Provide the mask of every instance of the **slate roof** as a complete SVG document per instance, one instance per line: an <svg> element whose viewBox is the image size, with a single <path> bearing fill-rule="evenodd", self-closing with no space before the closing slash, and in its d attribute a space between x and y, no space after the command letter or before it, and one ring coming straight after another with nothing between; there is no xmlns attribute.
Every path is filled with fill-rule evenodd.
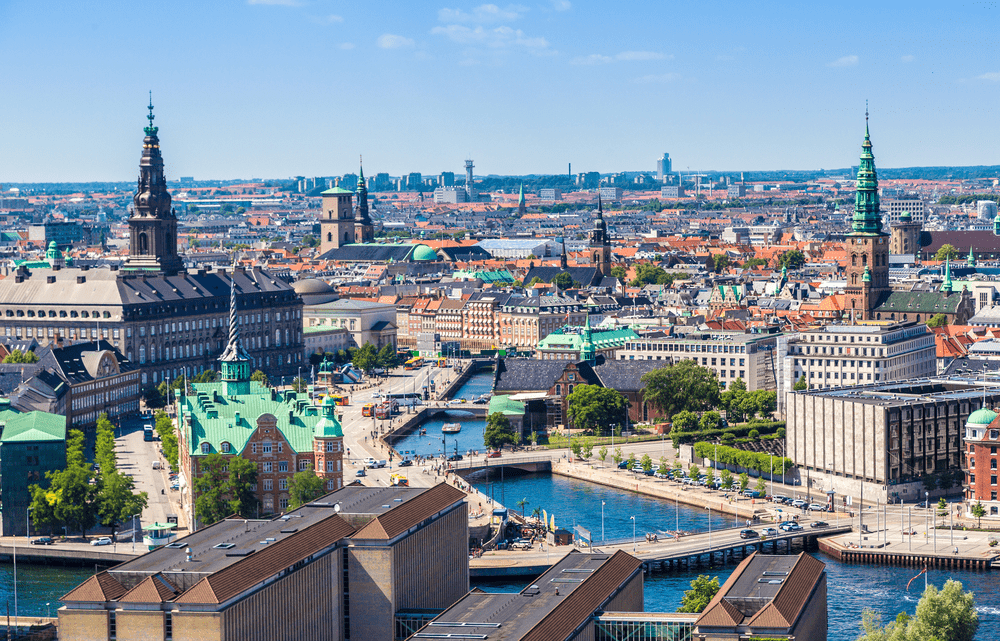
<svg viewBox="0 0 1000 642"><path fill-rule="evenodd" d="M940 313L951 314L956 314L962 301L962 295L958 292L954 292L947 296L941 292L891 292L886 300L876 308L876 312L884 314L891 313L911 313L934 314Z"/></svg>
<svg viewBox="0 0 1000 642"><path fill-rule="evenodd" d="M1000 253L1000 238L988 232L964 230L950 230L946 231L922 231L920 238L921 252L934 254L945 244L952 244L960 253L964 257L970 247L974 249L974 253Z"/></svg>
<svg viewBox="0 0 1000 642"><path fill-rule="evenodd" d="M580 283L582 287L591 287L600 284L603 277L598 268L592 267L571 266L565 269L557 266L540 266L531 269L525 276L522 282L526 284L536 277L540 278L542 282L551 283L553 278L558 274L564 272L568 272L574 281Z"/></svg>
<svg viewBox="0 0 1000 642"><path fill-rule="evenodd" d="M57 374L72 385L92 381L101 358L105 352L110 352L118 362L120 373L126 373L137 369L114 345L104 339L96 342L79 343L59 348L53 348L51 352L57 367Z"/></svg>
<svg viewBox="0 0 1000 642"><path fill-rule="evenodd" d="M494 381L494 391L503 393L510 392L548 391L563 372L568 365L576 362L569 360L544 360L505 358L499 360Z"/></svg>
<svg viewBox="0 0 1000 642"><path fill-rule="evenodd" d="M485 249L477 245L469 246L441 247L437 252L443 256L445 260L455 262L462 262L483 261L492 259L492 255Z"/></svg>
<svg viewBox="0 0 1000 642"><path fill-rule="evenodd" d="M118 599L118 602L159 604L161 602L171 600L176 597L179 592L176 588L160 575L153 575L144 580Z"/></svg>
<svg viewBox="0 0 1000 642"><path fill-rule="evenodd" d="M351 539L377 539L392 540L425 520L465 499L465 493L447 484L439 484L403 502L377 517L357 531Z"/></svg>
<svg viewBox="0 0 1000 642"><path fill-rule="evenodd" d="M359 262L406 262L418 244L391 244L355 243L338 248L334 248L319 256L319 260L330 260L346 262L354 261Z"/></svg>
<svg viewBox="0 0 1000 642"><path fill-rule="evenodd" d="M664 362L648 360L615 360L609 359L603 360L599 357L593 369L602 386L624 392L633 392L642 390L645 386L640 380L643 375L658 368L665 367Z"/></svg>

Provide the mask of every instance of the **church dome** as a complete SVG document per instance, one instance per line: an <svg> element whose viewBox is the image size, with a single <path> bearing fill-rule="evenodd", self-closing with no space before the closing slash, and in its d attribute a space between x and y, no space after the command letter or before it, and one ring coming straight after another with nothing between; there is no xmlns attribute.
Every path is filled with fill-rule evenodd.
<svg viewBox="0 0 1000 642"><path fill-rule="evenodd" d="M412 257L412 261L437 261L438 257L436 252L428 246L423 244L417 244L413 252Z"/></svg>
<svg viewBox="0 0 1000 642"><path fill-rule="evenodd" d="M912 216L910 212L907 211L903 211L900 216L900 221L903 221L908 222L912 220Z"/></svg>
<svg viewBox="0 0 1000 642"><path fill-rule="evenodd" d="M970 415L967 421L967 424L973 424L986 426L993 422L993 420L997 418L998 413L987 408L981 408Z"/></svg>
<svg viewBox="0 0 1000 642"><path fill-rule="evenodd" d="M303 279L295 282L292 286L293 290L299 295L322 294L328 293L334 291L333 287L327 283L319 279Z"/></svg>

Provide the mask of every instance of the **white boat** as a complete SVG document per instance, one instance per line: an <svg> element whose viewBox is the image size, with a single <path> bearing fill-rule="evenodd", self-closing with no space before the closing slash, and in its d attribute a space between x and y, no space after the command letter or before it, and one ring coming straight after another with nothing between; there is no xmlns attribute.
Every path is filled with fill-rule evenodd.
<svg viewBox="0 0 1000 642"><path fill-rule="evenodd" d="M454 433L458 433L461 429L461 423L447 423L442 426L442 432L449 434Z"/></svg>

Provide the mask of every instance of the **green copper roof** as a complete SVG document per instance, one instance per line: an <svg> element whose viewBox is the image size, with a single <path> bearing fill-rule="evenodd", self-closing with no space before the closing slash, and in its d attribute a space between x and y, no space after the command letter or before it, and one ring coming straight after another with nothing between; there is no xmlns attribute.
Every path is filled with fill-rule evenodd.
<svg viewBox="0 0 1000 642"><path fill-rule="evenodd" d="M951 279L950 262L950 257L946 257L946 262L944 280L940 289L943 292L947 292L949 293L953 291L953 284Z"/></svg>
<svg viewBox="0 0 1000 642"><path fill-rule="evenodd" d="M522 416L525 412L525 403L510 399L510 395L495 395L491 397L488 408L488 416L496 412L500 412L508 416Z"/></svg>
<svg viewBox="0 0 1000 642"><path fill-rule="evenodd" d="M337 186L321 192L321 195L332 195L355 194L351 191Z"/></svg>
<svg viewBox="0 0 1000 642"><path fill-rule="evenodd" d="M981 408L972 413L967 420L967 424L989 425L999 414L987 408Z"/></svg>
<svg viewBox="0 0 1000 642"><path fill-rule="evenodd" d="M515 282L516 278L507 269L502 270L462 270L454 272L452 276L456 279L479 279L486 283L502 283L511 284Z"/></svg>
<svg viewBox="0 0 1000 642"><path fill-rule="evenodd" d="M912 220L912 216L910 212L908 211L903 211L900 216L900 221L905 221L907 222Z"/></svg>
<svg viewBox="0 0 1000 642"><path fill-rule="evenodd" d="M227 441L231 446L231 453L241 453L257 426L257 420L261 415L270 414L276 418L278 430L296 452L309 452L313 449L312 438L316 424L320 417L317 408L311 404L307 394L275 391L255 381L249 381L248 394L239 394L226 397L227 386L225 382L193 384L194 394L179 397L189 451L193 455L202 453L201 444L207 442L210 446L209 452L221 452L221 444ZM186 424L190 416L190 427Z"/></svg>
<svg viewBox="0 0 1000 642"><path fill-rule="evenodd" d="M862 279L865 282L870 282L872 279L872 275L869 267L867 265L863 274Z"/></svg>
<svg viewBox="0 0 1000 642"><path fill-rule="evenodd" d="M855 206L852 227L854 235L880 235L882 225L880 211L877 176L868 129L866 112L866 130L857 176Z"/></svg>
<svg viewBox="0 0 1000 642"><path fill-rule="evenodd" d="M411 260L416 261L438 261L438 255L433 249L426 245L421 244L417 244L414 248L413 252L411 256Z"/></svg>
<svg viewBox="0 0 1000 642"><path fill-rule="evenodd" d="M548 350L565 350L580 351L584 346L584 328L565 327L554 330L537 344L537 349ZM639 335L630 328L618 328L611 330L590 330L590 340L595 349L599 350L616 347L621 347L625 342L639 339Z"/></svg>
<svg viewBox="0 0 1000 642"><path fill-rule="evenodd" d="M318 421L314 429L314 436L322 438L335 437L343 437L343 432L342 427L336 416L336 411L337 407L334 399L328 396L324 401L320 409L322 416Z"/></svg>
<svg viewBox="0 0 1000 642"><path fill-rule="evenodd" d="M972 247L970 247L969 253L967 259L967 267L972 268L976 268L976 259Z"/></svg>
<svg viewBox="0 0 1000 642"><path fill-rule="evenodd" d="M0 411L0 422L4 423L3 429L0 435L0 443L51 441L64 441L66 437L66 420L64 416L38 411L23 413L12 409Z"/></svg>

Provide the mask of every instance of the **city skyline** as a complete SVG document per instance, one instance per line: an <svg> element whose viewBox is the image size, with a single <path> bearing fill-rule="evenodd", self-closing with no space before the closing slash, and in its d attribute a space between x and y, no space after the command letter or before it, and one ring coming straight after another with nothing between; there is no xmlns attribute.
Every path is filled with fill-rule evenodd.
<svg viewBox="0 0 1000 642"><path fill-rule="evenodd" d="M0 105L0 130L6 153L0 156L0 182L120 181L133 178L148 91L152 90L170 180L338 175L355 170L361 152L371 173L460 172L463 159L475 158L477 174L557 174L588 171L656 170L656 160L667 150L677 171L715 169L720 171L839 168L854 165L863 134L865 99L870 100L872 137L880 167L995 165L991 152L1000 137L987 107L1000 94L1000 67L985 57L997 21L994 6L952 8L927 4L838 5L838 10L789 4L669 6L645 2L625 8L593 2L558 0L521 5L468 2L411 3L378 8L328 0L236 0L214 4L152 5L133 12L107 6L8 4L0 21L0 53L10 100Z"/></svg>

